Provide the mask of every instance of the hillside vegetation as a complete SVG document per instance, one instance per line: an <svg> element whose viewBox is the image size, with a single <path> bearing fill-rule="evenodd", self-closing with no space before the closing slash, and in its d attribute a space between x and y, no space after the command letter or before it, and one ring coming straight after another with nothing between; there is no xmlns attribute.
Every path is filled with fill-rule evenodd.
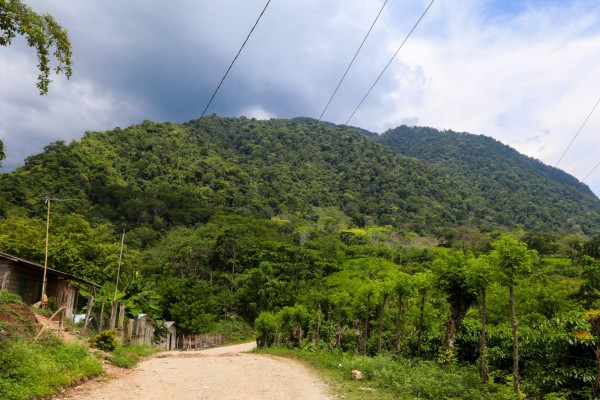
<svg viewBox="0 0 600 400"><path fill-rule="evenodd" d="M598 199L574 178L529 159L488 138L426 130L432 139L420 147L441 158L437 162L406 150L402 156L376 141L408 144L429 137L425 134L410 139L390 131L381 137L366 137L363 132L306 119L261 121L213 116L184 124L146 122L124 129L87 133L80 141L51 143L42 154L30 157L22 168L0 176L0 251L43 262L47 192L52 195L49 265L104 285L94 298L98 305L114 298L120 233L127 230L118 297L131 317L142 311L157 319L175 320L180 333L243 329L244 323L253 324L260 347L303 348L303 359L313 354L324 368L364 368L368 383L391 391L399 398L502 399L519 389L527 399L594 398L600 391L595 348L600 329L600 248ZM514 345L520 350L520 359L513 361ZM417 128L400 127L399 131L419 132Z"/></svg>
<svg viewBox="0 0 600 400"><path fill-rule="evenodd" d="M453 180L458 183L469 199L469 222L486 230L497 226L520 227L529 230L540 230L552 232L565 231L581 231L587 234L598 234L600 221L600 202L587 186L563 171L546 165L535 159L524 156L508 146L486 136L448 131L439 131L433 128L400 126L384 133L374 140L389 147L399 154L412 157L441 168L448 173Z"/></svg>

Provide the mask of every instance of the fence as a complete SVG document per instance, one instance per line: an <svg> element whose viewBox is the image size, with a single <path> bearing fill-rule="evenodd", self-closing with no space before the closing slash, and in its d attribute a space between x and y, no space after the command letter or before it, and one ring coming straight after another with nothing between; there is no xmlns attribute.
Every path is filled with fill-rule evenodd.
<svg viewBox="0 0 600 400"><path fill-rule="evenodd" d="M193 351L205 349L215 347L222 345L223 341L221 334L193 334L187 335L181 334L183 335L177 335L176 342L176 348L179 350L189 350Z"/></svg>

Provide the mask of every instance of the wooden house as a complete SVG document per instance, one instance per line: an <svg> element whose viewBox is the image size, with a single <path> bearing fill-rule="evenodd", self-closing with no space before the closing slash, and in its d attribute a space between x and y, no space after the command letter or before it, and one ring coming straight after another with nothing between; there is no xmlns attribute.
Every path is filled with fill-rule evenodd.
<svg viewBox="0 0 600 400"><path fill-rule="evenodd" d="M4 253L0 253L0 289L20 295L23 300L26 304L33 304L40 301L43 280L44 266L36 263L19 258L15 256ZM92 287L99 287L99 286L70 274L47 267L46 272L47 285L46 292L48 298L54 297L59 304L63 304L66 308L65 317L70 319L76 306L78 294L78 289L72 283L76 282L82 284Z"/></svg>
<svg viewBox="0 0 600 400"><path fill-rule="evenodd" d="M127 325L126 337L124 341L127 343L153 345L154 332L157 326L157 324L151 317L146 314L140 314L134 319L130 319Z"/></svg>
<svg viewBox="0 0 600 400"><path fill-rule="evenodd" d="M167 329L167 334L161 342L161 347L167 350L176 350L177 346L177 335L176 326L174 321L165 321L164 324Z"/></svg>

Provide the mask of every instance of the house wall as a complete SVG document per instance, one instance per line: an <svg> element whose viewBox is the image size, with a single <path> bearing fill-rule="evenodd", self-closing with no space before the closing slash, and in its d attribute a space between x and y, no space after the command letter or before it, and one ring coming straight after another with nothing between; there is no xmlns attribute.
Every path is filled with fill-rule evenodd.
<svg viewBox="0 0 600 400"><path fill-rule="evenodd" d="M0 259L0 283L8 292L20 295L25 304L33 304L40 301L43 278L43 271L35 270L20 266L10 260ZM68 318L72 315L77 292L76 288L68 284L68 281L64 280L52 275L47 274L47 284L46 293L48 297L54 297L59 304L64 297L67 310L66 317Z"/></svg>

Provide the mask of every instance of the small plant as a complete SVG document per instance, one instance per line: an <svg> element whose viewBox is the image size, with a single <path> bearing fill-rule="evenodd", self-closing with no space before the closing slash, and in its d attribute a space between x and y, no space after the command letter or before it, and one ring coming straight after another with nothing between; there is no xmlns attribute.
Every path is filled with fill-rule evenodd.
<svg viewBox="0 0 600 400"><path fill-rule="evenodd" d="M21 304L22 304L22 300L20 296L16 294L10 293L6 291L1 291L0 294L0 304L12 303Z"/></svg>
<svg viewBox="0 0 600 400"><path fill-rule="evenodd" d="M115 335L115 330L104 330L96 335L90 342L91 346L100 350L107 351L113 351L117 345L117 341Z"/></svg>

